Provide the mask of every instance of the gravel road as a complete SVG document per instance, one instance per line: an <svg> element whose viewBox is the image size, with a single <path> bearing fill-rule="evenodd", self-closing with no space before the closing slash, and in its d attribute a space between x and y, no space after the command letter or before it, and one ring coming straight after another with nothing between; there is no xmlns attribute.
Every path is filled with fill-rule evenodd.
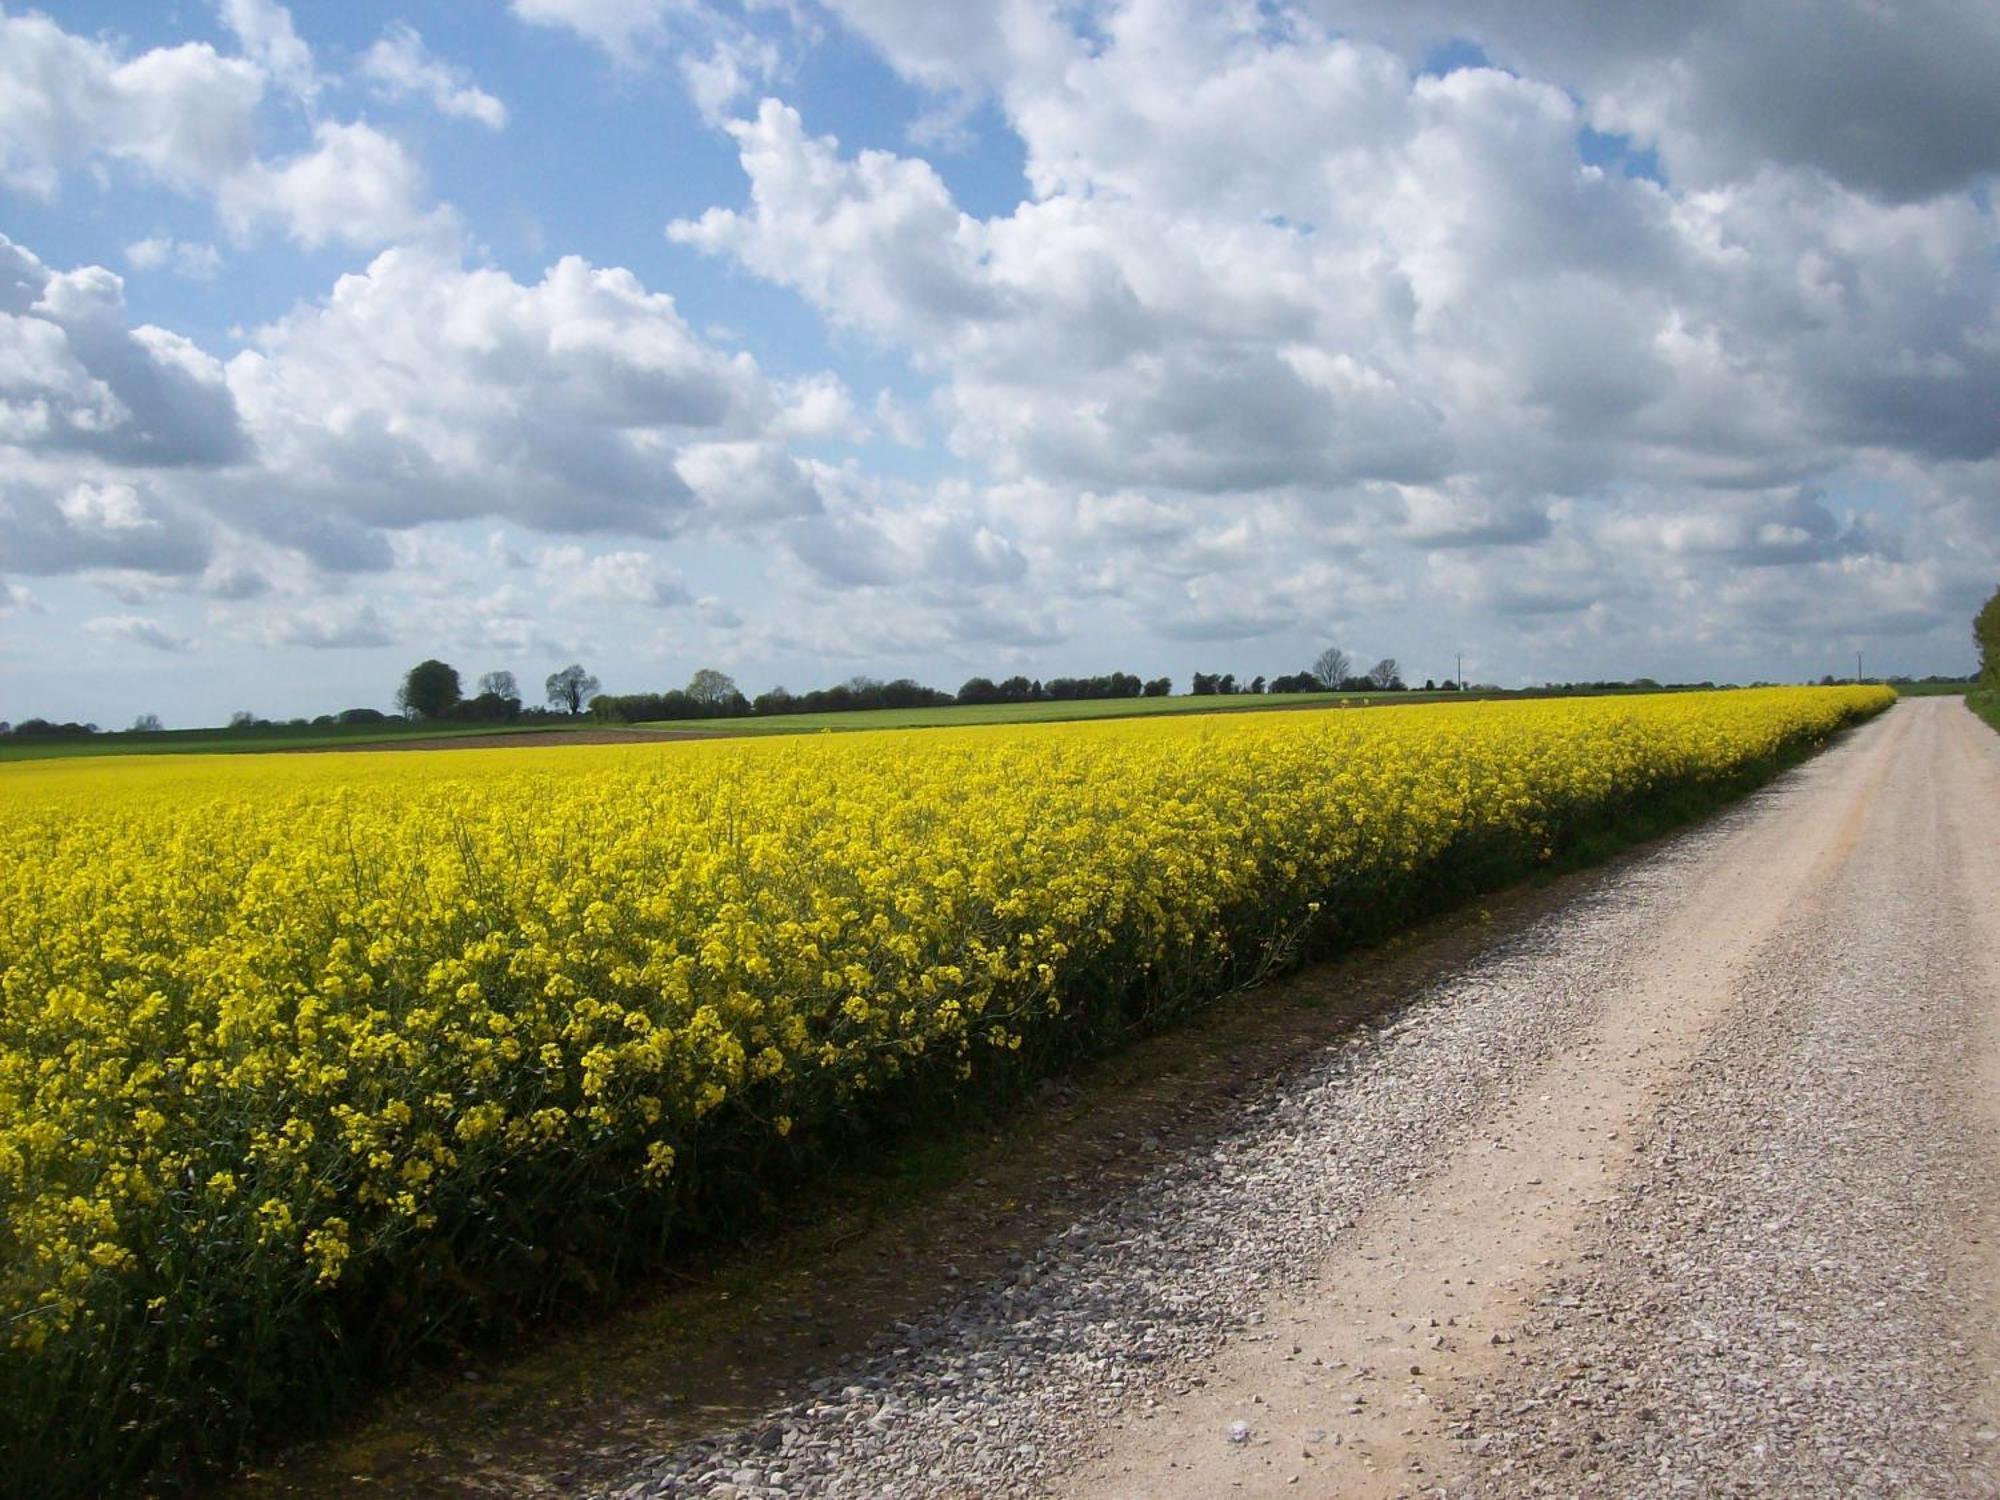
<svg viewBox="0 0 2000 1500"><path fill-rule="evenodd" d="M664 1454L608 1492L616 1497L1410 1495L2000 1495L2000 742L1952 698L1908 701L1728 815L1631 862L1378 1026L1346 1039L1247 1104L1239 1127L1057 1234L1012 1275L883 1336L746 1429Z"/></svg>

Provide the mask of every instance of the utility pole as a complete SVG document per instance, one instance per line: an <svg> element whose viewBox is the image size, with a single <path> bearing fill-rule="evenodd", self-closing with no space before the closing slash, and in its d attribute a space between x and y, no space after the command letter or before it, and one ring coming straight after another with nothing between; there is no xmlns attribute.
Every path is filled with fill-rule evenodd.
<svg viewBox="0 0 2000 1500"><path fill-rule="evenodd" d="M1456 669L1457 675L1455 681L1457 690L1462 692L1464 688L1463 660L1462 651L1456 657L1457 665Z"/></svg>
<svg viewBox="0 0 2000 1500"><path fill-rule="evenodd" d="M1858 648L1855 681L1858 686L1862 681L1863 651Z"/></svg>

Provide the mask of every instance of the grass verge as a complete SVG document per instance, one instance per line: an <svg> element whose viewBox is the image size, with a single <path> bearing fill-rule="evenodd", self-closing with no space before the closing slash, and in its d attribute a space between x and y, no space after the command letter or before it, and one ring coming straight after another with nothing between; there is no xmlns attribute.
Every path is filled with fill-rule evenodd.
<svg viewBox="0 0 2000 1500"><path fill-rule="evenodd" d="M1966 701L1969 708L1995 730L2000 732L2000 687L1989 687L1968 694Z"/></svg>

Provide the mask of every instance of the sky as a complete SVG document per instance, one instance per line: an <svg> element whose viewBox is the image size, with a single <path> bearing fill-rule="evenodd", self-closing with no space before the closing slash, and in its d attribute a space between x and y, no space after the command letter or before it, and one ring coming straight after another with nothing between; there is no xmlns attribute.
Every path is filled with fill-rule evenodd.
<svg viewBox="0 0 2000 1500"><path fill-rule="evenodd" d="M613 692L660 691L714 666L751 692L905 674L951 689L969 676L1298 672L1327 644L1425 676L1513 684L1603 678L1765 680L1970 670L1969 617L2000 581L2000 15L1989 0L1705 0L1609 8L1587 0L1005 0L954 6L930 0L102 0L32 8L0 2L0 716L191 725L389 705L405 670L427 656L539 684L576 660Z"/></svg>

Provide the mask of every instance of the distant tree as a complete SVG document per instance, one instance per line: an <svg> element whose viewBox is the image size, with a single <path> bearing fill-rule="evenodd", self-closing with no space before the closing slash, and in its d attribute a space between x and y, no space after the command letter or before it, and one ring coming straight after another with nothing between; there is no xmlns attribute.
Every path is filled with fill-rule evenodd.
<svg viewBox="0 0 2000 1500"><path fill-rule="evenodd" d="M443 715L460 701L462 693L459 675L454 667L435 659L427 659L409 670L396 693L396 706L412 717L429 719Z"/></svg>
<svg viewBox="0 0 2000 1500"><path fill-rule="evenodd" d="M1433 678L1426 678L1424 685L1424 691L1437 691L1437 685Z"/></svg>
<svg viewBox="0 0 2000 1500"><path fill-rule="evenodd" d="M498 670L484 673L479 681L480 694L519 701L521 696L514 674L509 670Z"/></svg>
<svg viewBox="0 0 2000 1500"><path fill-rule="evenodd" d="M163 727L160 717L155 713L142 713L136 717L132 727L133 732L153 733L162 731Z"/></svg>
<svg viewBox="0 0 2000 1500"><path fill-rule="evenodd" d="M452 708L448 716L455 720L478 722L512 722L520 717L523 705L517 696L505 696L489 691L485 691L472 698L463 700Z"/></svg>
<svg viewBox="0 0 2000 1500"><path fill-rule="evenodd" d="M581 713L587 703L600 689L600 682L579 664L573 663L548 676L545 682L546 701L553 707L563 710L573 715Z"/></svg>
<svg viewBox="0 0 2000 1500"><path fill-rule="evenodd" d="M1196 672L1191 677L1190 696L1208 696L1217 694L1220 690L1220 677L1216 674Z"/></svg>
<svg viewBox="0 0 2000 1500"><path fill-rule="evenodd" d="M730 705L741 696L734 680L720 671L710 668L702 668L694 673L685 691L690 698L705 707L720 708Z"/></svg>
<svg viewBox="0 0 2000 1500"><path fill-rule="evenodd" d="M343 725L374 725L387 722L390 717L374 707L355 707L340 711L336 718L331 721Z"/></svg>
<svg viewBox="0 0 2000 1500"><path fill-rule="evenodd" d="M257 722L257 718L254 713L244 710L239 710L232 713L228 722L228 727L235 730L239 730L253 727Z"/></svg>
<svg viewBox="0 0 2000 1500"><path fill-rule="evenodd" d="M1254 695L1263 695L1266 691L1266 678L1261 674L1253 678L1247 691Z"/></svg>
<svg viewBox="0 0 2000 1500"><path fill-rule="evenodd" d="M756 697L753 703L753 712L760 715L787 713L793 711L796 701L794 695L781 684Z"/></svg>
<svg viewBox="0 0 2000 1500"><path fill-rule="evenodd" d="M1988 687L2000 687L2000 588L1992 595L1974 619L1974 634L1981 661L1980 675Z"/></svg>
<svg viewBox="0 0 2000 1500"><path fill-rule="evenodd" d="M1170 696L1172 691L1172 681L1170 677L1162 677L1144 682L1142 696L1150 698Z"/></svg>
<svg viewBox="0 0 2000 1500"><path fill-rule="evenodd" d="M1312 665L1311 673L1325 688L1337 690L1350 675L1352 668L1351 658L1346 652L1335 646L1329 646L1319 654Z"/></svg>
<svg viewBox="0 0 2000 1500"><path fill-rule="evenodd" d="M1367 675L1372 685L1379 690L1389 690L1402 687L1399 666L1395 658L1384 658L1376 663L1369 671Z"/></svg>

